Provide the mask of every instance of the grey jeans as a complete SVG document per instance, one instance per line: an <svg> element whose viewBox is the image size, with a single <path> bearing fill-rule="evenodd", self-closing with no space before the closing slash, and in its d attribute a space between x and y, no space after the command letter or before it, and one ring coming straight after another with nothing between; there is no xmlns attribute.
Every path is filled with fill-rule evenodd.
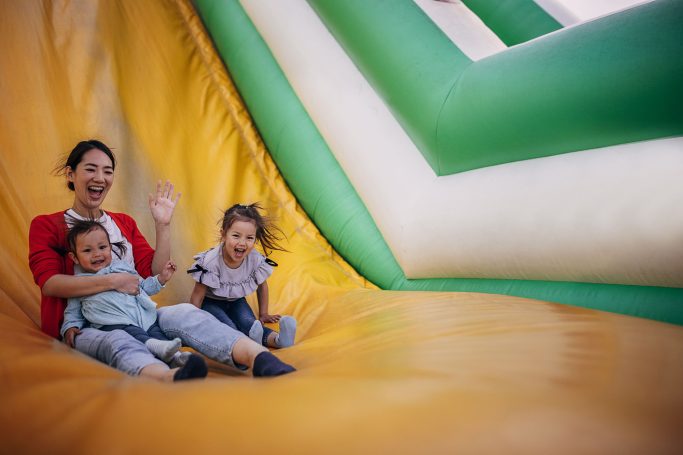
<svg viewBox="0 0 683 455"><path fill-rule="evenodd" d="M187 302L175 305L164 307L158 309L158 323L165 335L171 339L177 337L181 339L183 344L192 348L210 358L221 363L242 369L247 367L235 363L232 357L232 353L235 342L244 337L244 334L220 322L212 315Z"/></svg>
<svg viewBox="0 0 683 455"><path fill-rule="evenodd" d="M244 365L235 364L232 357L232 352L235 342L246 335L220 322L212 315L188 303L184 303L158 309L158 322L162 330L171 339L177 337L186 345L214 360L241 369L246 369ZM165 364L150 353L146 346L122 330L104 331L85 327L75 339L75 348L79 351L130 375L138 375L143 368L152 364Z"/></svg>
<svg viewBox="0 0 683 455"><path fill-rule="evenodd" d="M75 337L75 346L76 350L96 359L130 375L137 376L144 367L153 364L164 364L162 361L153 356L146 346L122 330L115 330L108 332L92 328L84 328L79 335Z"/></svg>

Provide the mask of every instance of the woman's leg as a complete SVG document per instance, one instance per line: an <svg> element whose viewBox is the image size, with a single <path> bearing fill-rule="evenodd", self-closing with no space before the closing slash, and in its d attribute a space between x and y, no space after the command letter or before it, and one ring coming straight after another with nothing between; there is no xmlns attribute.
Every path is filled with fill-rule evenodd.
<svg viewBox="0 0 683 455"><path fill-rule="evenodd" d="M189 303L184 303L158 309L158 323L166 335L170 337L180 337L184 344L191 347L212 359L231 366L246 366L254 368L254 374L257 375L256 367L259 362L254 362L257 358L270 360L274 359L277 364L283 366L280 370L295 371L292 367L280 361L263 347L246 337L240 332L219 321L209 313L201 310ZM280 372L272 374L272 369L261 375L269 375L284 374Z"/></svg>

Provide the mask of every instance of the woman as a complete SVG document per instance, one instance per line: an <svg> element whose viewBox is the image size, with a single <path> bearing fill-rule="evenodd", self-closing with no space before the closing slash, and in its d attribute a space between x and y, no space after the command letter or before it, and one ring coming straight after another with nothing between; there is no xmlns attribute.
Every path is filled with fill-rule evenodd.
<svg viewBox="0 0 683 455"><path fill-rule="evenodd" d="M98 219L106 226L112 241L125 241L129 249L128 258L141 276L146 277L160 272L163 266L170 258L170 222L181 193L174 196L173 186L167 182L163 189L158 183L156 195L149 197L150 210L155 222L156 250L152 249L131 217L124 214L106 212L100 207L113 183L116 160L109 147L97 140L79 142L58 170L66 176L68 188L75 193L72 208L62 212L38 216L32 221L29 233L29 266L42 292L41 307L41 328L49 335L58 338L67 298L83 296L109 290L116 290L130 294L138 293L138 279L134 275L121 273L98 276L73 276L73 264L66 256L66 242L67 220L71 218L85 218ZM159 325L170 338L179 337L185 343L215 360L232 365L244 365L252 368L255 376L267 376L283 374L294 371L292 367L281 362L264 348L189 303L159 309ZM193 361L192 371L173 370L153 356L144 345L123 331L105 332L91 328L83 328L72 337L72 347L129 374L145 376L167 381L202 376L202 366Z"/></svg>

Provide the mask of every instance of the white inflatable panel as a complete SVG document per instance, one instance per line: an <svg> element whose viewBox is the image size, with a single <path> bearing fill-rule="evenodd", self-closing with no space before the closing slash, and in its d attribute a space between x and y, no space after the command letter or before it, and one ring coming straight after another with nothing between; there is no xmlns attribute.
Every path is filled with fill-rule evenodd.
<svg viewBox="0 0 683 455"><path fill-rule="evenodd" d="M367 207L408 278L459 277L526 279L671 286L683 286L683 186L679 183L683 170L683 138L676 138L623 145L508 164L437 178L396 120L305 1L296 0L242 0L242 4L273 53L302 102Z"/></svg>
<svg viewBox="0 0 683 455"><path fill-rule="evenodd" d="M572 25L636 6L653 1L654 0L534 0L537 4L564 26Z"/></svg>
<svg viewBox="0 0 683 455"><path fill-rule="evenodd" d="M460 1L453 0L449 1L419 0L413 0L465 55L472 60L476 61L507 49L506 45L473 13Z"/></svg>

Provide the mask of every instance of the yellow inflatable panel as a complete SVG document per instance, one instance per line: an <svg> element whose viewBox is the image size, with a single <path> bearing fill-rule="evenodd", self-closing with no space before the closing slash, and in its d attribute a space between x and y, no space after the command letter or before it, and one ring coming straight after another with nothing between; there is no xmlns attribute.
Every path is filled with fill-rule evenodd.
<svg viewBox="0 0 683 455"><path fill-rule="evenodd" d="M263 146L239 98L188 1L27 1L1 0L0 9L0 231L0 453L293 453L680 453L683 448L683 329L677 326L567 306L495 295L380 291L360 277L334 251L302 212ZM27 231L32 216L67 208L72 201L63 179L49 175L59 157L80 140L95 137L114 147L119 159L116 180L105 207L133 215L149 239L154 237L146 200L157 179L171 179L184 194L174 219L173 256L182 270L191 263L192 255L216 243L221 210L236 202L262 201L287 235L289 253L277 253L273 258L281 264L269 281L273 311L295 316L300 323L295 346L276 354L299 369L293 374L263 381L211 361L208 379L170 385L129 377L73 350L39 331L39 293L27 266ZM164 305L187 301L193 282L188 276L179 272L156 300Z"/></svg>

